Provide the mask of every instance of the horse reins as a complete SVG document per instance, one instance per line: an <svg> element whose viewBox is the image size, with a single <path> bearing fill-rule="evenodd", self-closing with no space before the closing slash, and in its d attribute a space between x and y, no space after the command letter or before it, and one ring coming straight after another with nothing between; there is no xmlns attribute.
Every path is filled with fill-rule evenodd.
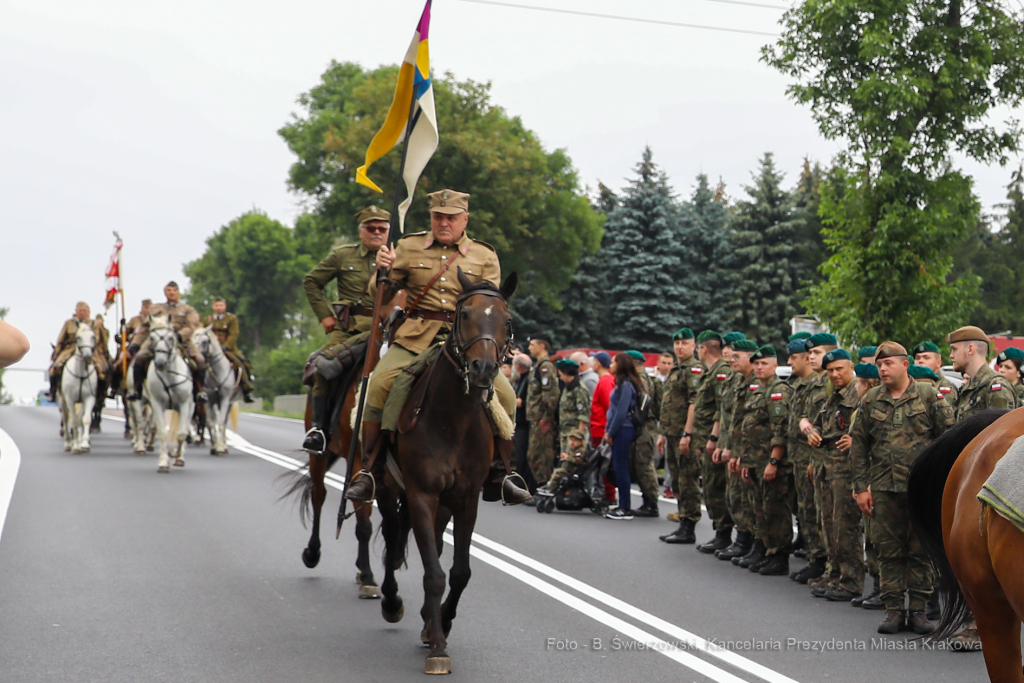
<svg viewBox="0 0 1024 683"><path fill-rule="evenodd" d="M481 333L466 341L462 340L461 330L462 310L464 302L474 296L488 296L504 301L504 296L498 291L487 289L481 289L460 294L456 301L456 306L452 331L442 349L444 354L455 367L460 376L465 381L465 392L469 392L468 362L466 358L466 354L472 346L481 341L488 341L494 344L497 354L498 363L507 356L512 347L513 339L512 325L510 317L506 322L506 341L504 346L500 345L494 335L487 333ZM488 401L493 390L493 383L489 389Z"/></svg>
<svg viewBox="0 0 1024 683"><path fill-rule="evenodd" d="M173 375L184 378L182 380L169 385L164 380L161 376L160 370L155 374L169 397L171 393L171 389L181 385L192 381L192 377L175 372L169 368L166 372L170 375ZM169 366L174 364L170 362L177 350L176 342L172 347L165 352L169 355ZM169 339L170 335L162 334L157 344L164 345ZM154 358L157 353L158 346L154 345ZM151 331L151 337L155 335L158 330ZM164 328L165 332L171 328Z"/></svg>

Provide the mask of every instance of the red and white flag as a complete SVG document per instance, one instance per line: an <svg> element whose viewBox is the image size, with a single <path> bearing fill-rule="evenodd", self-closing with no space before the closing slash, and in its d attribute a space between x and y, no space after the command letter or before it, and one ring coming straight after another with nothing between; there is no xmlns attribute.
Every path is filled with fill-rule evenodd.
<svg viewBox="0 0 1024 683"><path fill-rule="evenodd" d="M113 252L110 258L106 272L106 295L104 303L104 309L108 310L110 306L115 303L116 296L120 288L120 276L119 272L120 262L120 254L123 244L119 237L115 243Z"/></svg>

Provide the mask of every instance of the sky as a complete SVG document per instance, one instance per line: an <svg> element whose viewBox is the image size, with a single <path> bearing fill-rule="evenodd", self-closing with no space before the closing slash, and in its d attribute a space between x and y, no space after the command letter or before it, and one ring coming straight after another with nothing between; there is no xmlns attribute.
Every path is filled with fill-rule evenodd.
<svg viewBox="0 0 1024 683"><path fill-rule="evenodd" d="M202 255L205 240L221 226L254 207L289 225L302 211L302 197L289 192L285 181L293 157L276 131L300 111L295 99L314 85L331 60L358 62L370 68L399 61L405 54L424 0L269 2L265 0L179 0L171 4L119 0L4 0L0 9L0 306L11 308L7 320L27 333L33 348L17 368L47 368L52 342L80 298L101 311L105 269L117 230L124 240L123 275L130 314L144 297L157 299L170 278L187 285L181 265ZM544 12L458 0L435 0L429 41L434 70L492 84L493 101L524 121L549 149L566 148L586 186L622 187L647 144L681 196L690 194L697 173L723 179L731 196L741 196L760 155L769 150L794 183L805 156L827 163L839 147L820 137L808 111L786 99L787 80L758 60L769 36ZM782 10L716 0L516 0L518 4L775 34ZM1003 200L1011 169L964 164L986 209ZM34 395L44 384L40 372L7 372L3 383L14 396ZM750 0L756 4L786 5L788 0Z"/></svg>

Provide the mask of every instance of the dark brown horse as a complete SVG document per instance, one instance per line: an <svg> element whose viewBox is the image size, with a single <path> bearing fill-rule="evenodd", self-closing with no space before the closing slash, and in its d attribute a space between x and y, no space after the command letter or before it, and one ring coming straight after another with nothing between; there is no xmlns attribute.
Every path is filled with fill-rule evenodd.
<svg viewBox="0 0 1024 683"><path fill-rule="evenodd" d="M1024 618L1024 535L1010 522L990 508L983 508L977 496L996 465L1016 439L1024 434L1024 409L1010 412L991 410L966 418L929 445L913 465L908 483L908 496L912 522L938 573L940 595L944 597L941 621L932 637L938 640L950 636L973 615L980 635L988 674L993 683L1023 683L1021 643L1021 623Z"/></svg>
<svg viewBox="0 0 1024 683"><path fill-rule="evenodd" d="M513 273L499 289L487 282L473 284L459 268L458 275L464 293L457 300L453 328L434 364L427 370L420 381L427 383L421 411L412 420L405 406L394 448L404 491L389 470L377 494L385 543L385 577L382 587L382 613L387 622L399 622L404 612L394 572L404 564L409 530L413 531L423 563L425 600L421 612L424 624L421 640L430 647L425 673L444 674L451 672L446 645L459 600L470 579L470 547L482 489L494 455L495 437L487 410L500 362L511 345L511 320L506 302L518 285ZM454 519L454 559L449 579L450 590L442 605L446 577L440 563L443 530Z"/></svg>
<svg viewBox="0 0 1024 683"><path fill-rule="evenodd" d="M320 525L322 508L326 498L325 476L338 460L347 457L353 432L350 422L350 417L355 401L355 392L358 382L354 381L349 384L326 452L323 456L310 455L307 466L292 476L293 482L282 498L297 495L300 501L300 516L305 527L311 512L312 522L311 535L307 546L302 553L303 563L309 568L316 568L321 556ZM356 521L356 536L358 545L356 582L360 585L359 597L365 599L380 598L380 592L371 570L369 549L373 528L370 520L372 505L361 505L354 510ZM312 412L308 396L305 417L305 427L308 432L312 424ZM360 451L356 448L355 461L350 471L357 472L362 469Z"/></svg>

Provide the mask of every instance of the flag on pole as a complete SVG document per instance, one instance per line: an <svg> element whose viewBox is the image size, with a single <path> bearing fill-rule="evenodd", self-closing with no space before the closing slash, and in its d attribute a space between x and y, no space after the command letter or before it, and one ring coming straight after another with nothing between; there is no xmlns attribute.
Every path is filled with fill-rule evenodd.
<svg viewBox="0 0 1024 683"><path fill-rule="evenodd" d="M368 168L405 139L410 113L414 119L407 144L406 161L403 177L407 190L406 198L399 207L399 230L404 229L404 219L412 199L416 184L421 174L438 145L438 135L429 60L428 40L431 0L427 1L411 43L401 66L394 98L384 124L370 144L366 153L364 165L357 169L356 182L380 192L384 192L367 175Z"/></svg>
<svg viewBox="0 0 1024 683"><path fill-rule="evenodd" d="M120 287L120 254L123 244L119 237L115 243L106 272L106 295L104 303L105 312L114 303Z"/></svg>

